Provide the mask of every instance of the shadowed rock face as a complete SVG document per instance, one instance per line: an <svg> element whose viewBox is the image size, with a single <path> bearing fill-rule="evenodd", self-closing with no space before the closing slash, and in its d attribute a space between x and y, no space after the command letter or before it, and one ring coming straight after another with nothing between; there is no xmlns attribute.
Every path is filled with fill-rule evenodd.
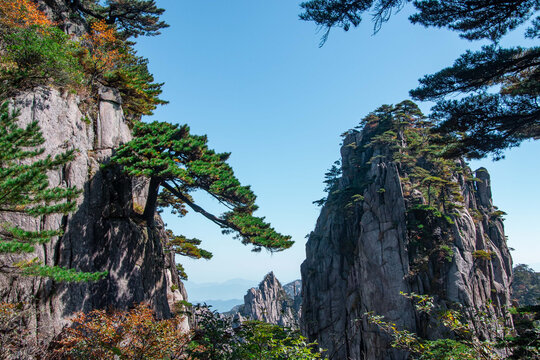
<svg viewBox="0 0 540 360"><path fill-rule="evenodd" d="M337 185L337 190L345 190L363 178L362 191L351 201L341 202L336 195L330 195L320 214L315 229L310 235L306 247L306 259L301 267L303 300L301 329L310 340L317 340L322 348L328 349L327 355L334 360L355 359L407 359L407 353L390 348L388 337L366 321L364 314L370 311L383 316L401 328L432 338L444 336L446 329L430 326L431 320L417 313L410 300L400 296L400 292L434 295L438 303L444 306L457 303L482 310L489 301L493 302L494 315L505 315L504 307L510 303L511 259L506 243L501 219L494 215L496 209L492 204L489 174L482 168L476 172L474 181L470 170L462 160L455 163L462 171L452 174L452 181L457 184L462 198L462 207L456 210L450 221L436 220L426 221L426 229L433 241L448 246L449 251L442 247L430 250L430 255L423 258L414 247L411 228L415 221L421 220L421 214L413 210L415 204L427 204L427 199L418 191L404 191L402 179L406 177L403 166L394 160L388 149L383 146L365 147L370 140L364 132L353 132L346 136L341 150L343 174ZM477 249L491 254L491 260L480 259ZM472 320L481 335L489 336L480 324Z"/></svg>
<svg viewBox="0 0 540 360"><path fill-rule="evenodd" d="M302 300L300 290L300 280L282 286L272 271L265 276L258 288L250 288L244 298L244 304L236 307L226 314L234 316L236 321L252 320L256 320L291 328L299 328L299 318Z"/></svg>
<svg viewBox="0 0 540 360"><path fill-rule="evenodd" d="M0 272L0 301L24 302L31 310L28 328L35 334L38 340L46 342L59 332L75 312L106 308L126 309L137 303L148 302L160 318L169 317L174 303L188 298L176 272L173 254L163 252L163 241L167 238L160 218L154 228L149 228L134 215L134 203L144 207L146 199L146 188L144 179L133 179L120 174L116 168L102 168L118 145L131 139L130 129L124 120L120 97L114 90L103 88L94 117L82 111L77 97L49 89L39 89L31 93L23 94L14 99L13 106L20 110L19 122L21 126L37 119L45 139L45 154L56 154L69 149L78 149L75 160L56 172L48 174L51 186L74 186L84 191L78 200L79 208L70 216L53 215L36 218L0 214L0 219L30 230L64 228L64 236L41 246L27 258L37 257L46 264L63 266L89 272L108 271L107 278L98 282L85 284L59 284L46 279L18 277ZM10 264L24 257L14 256L10 258L1 257L0 261ZM171 291L172 284L178 286L177 290Z"/></svg>

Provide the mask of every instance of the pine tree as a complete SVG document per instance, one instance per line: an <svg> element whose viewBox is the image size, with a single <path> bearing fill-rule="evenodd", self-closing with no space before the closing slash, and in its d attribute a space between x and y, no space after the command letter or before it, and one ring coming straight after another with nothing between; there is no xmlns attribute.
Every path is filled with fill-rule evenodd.
<svg viewBox="0 0 540 360"><path fill-rule="evenodd" d="M104 1L92 0L64 0L72 11L87 18L104 21L109 25L116 25L123 38L136 37L141 35L146 36L154 36L160 34L159 30L170 26L158 18L163 14L164 9L156 7L155 0L108 0Z"/></svg>
<svg viewBox="0 0 540 360"><path fill-rule="evenodd" d="M37 122L32 122L25 127L19 127L17 123L17 112L9 110L8 103L4 102L0 107L0 213L9 213L37 217L53 214L67 214L75 210L77 206L75 200L81 192L73 187L49 187L47 172L59 169L74 158L74 151L70 150L55 156L48 155L44 157L44 149L39 147L45 142ZM53 237L63 235L60 229L51 230L29 231L5 222L0 222L0 255L34 252L36 247L50 241ZM5 269L26 275L49 277L57 281L84 281L97 280L103 277L106 273L84 273L56 266L42 265L37 258L28 261L24 261L4 267Z"/></svg>
<svg viewBox="0 0 540 360"><path fill-rule="evenodd" d="M454 65L420 79L420 87L411 91L411 97L420 100L438 101L431 116L437 123L437 131L451 136L444 141L454 141L455 145L446 156L451 157L466 155L471 158L480 158L492 153L496 159L501 158L504 149L518 145L526 139L536 139L540 137L540 107L538 102L540 95L540 47L525 48L521 47L501 48L498 42L505 35L535 16L524 34L531 39L540 38L540 0L497 1L485 0L474 1L456 0L443 1L435 0L312 0L300 4L305 11L300 15L301 19L313 21L327 30L321 41L325 42L332 27L341 27L347 31L350 27L360 25L363 12L372 11L376 32L385 21L389 20L391 14L411 1L419 12L410 17L411 22L426 26L443 27L459 32L462 38L470 40L488 39L494 43L475 52L468 51L455 61ZM447 100L448 95L466 95L458 100Z"/></svg>
<svg viewBox="0 0 540 360"><path fill-rule="evenodd" d="M289 237L277 233L264 219L252 215L257 208L255 204L256 196L248 186L242 186L234 174L232 169L226 162L230 154L226 153L218 153L208 148L206 136L191 135L187 125L174 125L164 122L154 122L150 123L137 123L133 129L134 139L120 147L111 159L112 163L121 165L125 173L132 176L144 176L150 179L147 202L142 216L149 225L153 225L155 212L158 207L170 206L181 217L187 212L187 207L201 214L222 228L224 233L235 233L242 243L254 245L254 251L260 251L263 247L272 251L279 251L290 247L293 243ZM218 201L229 210L218 217L197 205L190 193L197 190L203 190ZM200 257L208 257L208 252L193 252L200 241L196 239L177 238L182 244L180 251Z"/></svg>

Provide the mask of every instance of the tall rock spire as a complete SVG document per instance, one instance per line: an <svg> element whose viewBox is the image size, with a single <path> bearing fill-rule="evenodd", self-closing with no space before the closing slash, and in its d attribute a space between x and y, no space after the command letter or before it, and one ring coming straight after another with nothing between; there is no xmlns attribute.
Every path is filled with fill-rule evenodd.
<svg viewBox="0 0 540 360"><path fill-rule="evenodd" d="M449 160L438 157L441 146L430 142L429 125L416 106L409 101L395 106L383 106L364 120L361 131L352 130L345 136L341 150L342 176L335 178L314 230L310 235L306 247L307 257L301 267L303 300L302 331L312 340L317 340L331 360L352 359L407 359L407 353L390 347L391 338L369 323L364 314L370 311L382 316L399 327L429 338L448 336L445 328L433 325L432 321L418 313L410 300L402 296L400 292L432 295L443 308L458 305L472 309L490 309L489 317L508 316L505 307L509 305L512 260L506 244L500 212L492 205L489 176L485 169L479 169L474 176L462 159ZM471 319L480 336L492 336L482 324Z"/></svg>

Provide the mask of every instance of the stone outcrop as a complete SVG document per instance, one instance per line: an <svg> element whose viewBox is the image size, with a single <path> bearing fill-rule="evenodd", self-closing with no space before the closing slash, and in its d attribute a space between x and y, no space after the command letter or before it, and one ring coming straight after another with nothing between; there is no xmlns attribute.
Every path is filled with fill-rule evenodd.
<svg viewBox="0 0 540 360"><path fill-rule="evenodd" d="M299 280L283 286L271 271L265 277L258 287L249 289L247 293L244 297L244 304L236 307L230 312L225 314L232 315L236 321L241 322L247 320L256 320L291 328L299 329L299 318L302 300Z"/></svg>
<svg viewBox="0 0 540 360"><path fill-rule="evenodd" d="M114 89L102 89L94 116L83 110L77 96L42 87L33 92L22 94L13 100L13 107L20 111L19 120L21 125L38 120L45 140L45 154L56 154L69 149L77 149L75 160L48 176L51 186L75 186L82 191L76 212L67 216L53 215L36 218L2 215L2 219L30 230L63 228L65 235L41 246L30 257L38 257L44 264L61 266L89 272L108 271L108 277L95 283L63 284L40 278L23 278L4 273L0 274L0 301L24 302L31 311L28 327L38 340L45 343L57 334L75 312L109 307L124 309L141 302L149 303L161 318L170 317L175 302L188 299L176 272L173 254L164 252L163 245L166 236L162 221L158 217L155 227L150 228L135 215L134 207L144 207L147 188L145 181L124 176L116 168L104 167L116 147L131 139L131 132L124 118L119 95ZM20 255L0 259L10 264L19 260Z"/></svg>
<svg viewBox="0 0 540 360"><path fill-rule="evenodd" d="M432 295L442 307L460 304L469 309L489 309L491 317L507 315L504 307L509 304L512 265L499 213L492 203L489 175L485 169L476 170L475 178L462 159L454 161L456 169L448 179L459 189L460 203L447 218L443 215L427 217L428 200L422 191L404 186L409 171L396 159L395 152L408 147L401 133L393 134L401 143L392 152L387 145L373 144L372 125L368 124L361 132L353 130L345 137L341 148L342 173L321 211L315 229L310 235L306 247L307 258L301 266L303 299L301 331L310 339L318 341L331 360L354 359L407 359L408 353L390 347L391 339L376 327L368 323L364 314L369 311L381 315L401 328L431 339L445 336L445 329L434 325L429 318L418 313L410 300L400 295L400 292ZM480 336L489 336L481 324L470 318ZM428 239L428 244L418 245L421 231Z"/></svg>

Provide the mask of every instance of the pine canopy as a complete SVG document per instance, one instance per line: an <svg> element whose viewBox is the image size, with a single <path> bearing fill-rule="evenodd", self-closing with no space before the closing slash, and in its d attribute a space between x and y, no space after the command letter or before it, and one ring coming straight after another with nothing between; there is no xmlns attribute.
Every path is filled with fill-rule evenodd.
<svg viewBox="0 0 540 360"><path fill-rule="evenodd" d="M154 0L108 0L104 1L92 0L64 0L73 11L82 15L88 17L98 20L103 20L110 25L116 25L118 29L124 38L143 36L154 36L160 34L159 30L169 26L159 18L163 14L164 9L158 8Z"/></svg>
<svg viewBox="0 0 540 360"><path fill-rule="evenodd" d="M150 185L148 199L143 215L149 223L153 222L154 213L158 205L162 207L170 206L181 216L186 213L186 206L201 214L222 228L225 233L233 233L245 244L254 244L254 251L259 251L263 247L272 251L279 251L290 247L293 243L288 236L277 233L263 218L252 216L257 207L255 203L256 197L249 186L243 186L235 176L233 170L226 162L230 154L226 153L218 153L208 148L206 136L191 135L187 125L174 125L164 122L153 122L151 123L137 123L133 129L134 139L120 147L112 158L112 162L121 165L125 173L132 176L144 176L150 178ZM191 193L196 190L203 190L222 204L229 210L219 216L210 213L195 203ZM163 190L158 197L161 186Z"/></svg>
<svg viewBox="0 0 540 360"><path fill-rule="evenodd" d="M328 30L321 41L326 41L330 28L341 27L345 30L359 25L365 12L372 12L376 31L395 12L408 3L412 3L418 11L410 17L411 22L428 27L448 28L459 33L462 38L469 40L489 40L493 43L476 52L468 51L455 61L454 65L420 79L420 87L411 91L411 97L420 100L438 101L430 117L437 123L437 131L451 136L455 144L452 152L448 153L448 157L463 155L473 158L480 158L492 153L495 159L502 158L504 149L519 145L523 140L540 138L540 108L539 104L540 88L540 47L524 47L502 48L499 43L500 38L526 23L525 38L536 39L540 37L540 0L493 1L489 0L470 1L464 0L309 0L300 5L305 11L300 15L301 19L311 21ZM464 95L458 100L447 99L454 95Z"/></svg>

